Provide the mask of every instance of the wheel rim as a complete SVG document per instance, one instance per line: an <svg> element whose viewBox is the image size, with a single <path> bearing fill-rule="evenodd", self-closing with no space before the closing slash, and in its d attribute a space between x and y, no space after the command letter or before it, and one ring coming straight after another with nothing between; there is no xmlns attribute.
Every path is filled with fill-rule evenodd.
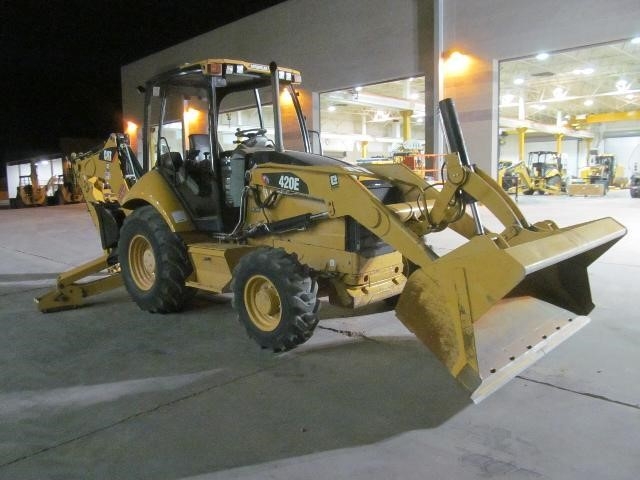
<svg viewBox="0 0 640 480"><path fill-rule="evenodd" d="M150 290L155 282L155 275L156 265L155 256L151 245L147 239L141 235L137 235L130 241L129 254L129 265L132 279L140 290Z"/></svg>
<svg viewBox="0 0 640 480"><path fill-rule="evenodd" d="M251 321L262 331L272 331L276 329L280 322L281 318L281 302L280 297L275 286L267 277L261 275L257 275L250 278L245 285L244 294L244 302Z"/></svg>

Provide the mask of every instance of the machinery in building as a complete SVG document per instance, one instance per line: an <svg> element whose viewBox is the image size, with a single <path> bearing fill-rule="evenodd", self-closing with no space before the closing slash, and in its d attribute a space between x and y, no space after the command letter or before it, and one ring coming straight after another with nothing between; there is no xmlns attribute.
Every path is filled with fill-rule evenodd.
<svg viewBox="0 0 640 480"><path fill-rule="evenodd" d="M529 153L527 165L531 176L532 186L531 190L546 193L557 194L562 192L563 186L562 174L563 170L561 155L553 151L534 151Z"/></svg>
<svg viewBox="0 0 640 480"><path fill-rule="evenodd" d="M571 180L567 186L567 191L570 195L579 196L602 196L607 194L609 187L624 188L629 187L629 178L625 177L624 168L616 162L615 154L600 154L594 150L590 155L588 165L580 170L579 174L579 178Z"/></svg>
<svg viewBox="0 0 640 480"><path fill-rule="evenodd" d="M372 157L360 159L356 161L357 165L365 167L369 165L400 163L406 166L419 176L432 183L438 180L440 172L440 168L438 162L441 155L433 154L425 154L419 151L413 150L403 150L395 151L391 157Z"/></svg>
<svg viewBox="0 0 640 480"><path fill-rule="evenodd" d="M30 173L26 175L19 175L19 176L15 199L11 203L12 208L19 208L46 205L46 187L39 184L36 162L30 161Z"/></svg>
<svg viewBox="0 0 640 480"><path fill-rule="evenodd" d="M611 154L599 154L595 152L590 155L589 165L580 170L580 177L588 183L593 184L601 184L605 186L605 190L612 186L622 188L626 187L628 180L624 175L624 167L617 163L615 155Z"/></svg>
<svg viewBox="0 0 640 480"><path fill-rule="evenodd" d="M604 185L605 191L612 185L616 166L615 156L610 154L605 154L601 155L595 154L590 157L589 165L580 170L580 177L588 183L593 184L600 184Z"/></svg>
<svg viewBox="0 0 640 480"><path fill-rule="evenodd" d="M511 163L507 164L503 162L502 168L499 169L499 184L507 191L511 193L515 193L516 189L527 195L531 195L535 193L544 194L558 194L562 193L564 188L562 174L562 167L561 158L556 152L546 151L533 151L529 153L527 164L523 162Z"/></svg>
<svg viewBox="0 0 640 480"><path fill-rule="evenodd" d="M52 205L68 203L77 203L82 201L82 195L79 184L74 175L70 162L59 153L56 153L7 162L7 180L10 196L10 204L12 208L31 206ZM15 191L15 198L12 196Z"/></svg>
<svg viewBox="0 0 640 480"><path fill-rule="evenodd" d="M444 157L443 184L436 187L400 163L359 166L312 153L301 107L294 87L301 82L299 71L241 61L211 59L181 67L150 79L144 87L146 112L142 136L142 168L130 175L123 164L129 151L110 140L103 148L76 162L90 211L100 233L104 254L96 260L59 275L55 289L36 299L39 309L46 312L79 306L83 298L124 284L132 299L146 312L173 312L182 310L197 290L233 293L233 306L249 335L262 347L282 352L309 340L318 322L319 299L354 308L384 299L395 305L398 317L479 401L585 325L593 305L586 268L626 233L625 228L610 217L559 229L552 221L529 223L509 196L488 175L470 163L451 99L439 104L451 152ZM439 257L425 239L449 227L467 243ZM500 231L490 231L480 217L484 207L502 226ZM105 276L86 282L80 280L102 271Z"/></svg>
<svg viewBox="0 0 640 480"><path fill-rule="evenodd" d="M521 193L528 180L531 185L531 179L527 168L524 162L500 161L498 167L498 183L507 193ZM521 176L524 177L522 181L520 180Z"/></svg>
<svg viewBox="0 0 640 480"><path fill-rule="evenodd" d="M47 191L48 203L55 205L60 205L83 202L83 198L81 186L72 167L72 161L65 158L62 163L63 169L63 174L53 175L47 184ZM73 159L77 154L72 154Z"/></svg>
<svg viewBox="0 0 640 480"><path fill-rule="evenodd" d="M439 161L439 155L433 154L425 154L419 151L415 151L407 150L408 151L396 152L394 153L393 160L406 166L426 180L433 183L439 179L440 170Z"/></svg>
<svg viewBox="0 0 640 480"><path fill-rule="evenodd" d="M517 187L518 181L517 175L510 172L509 168L513 166L515 162L508 160L500 160L498 163L498 177L497 182L504 190L508 192L515 193L515 188Z"/></svg>

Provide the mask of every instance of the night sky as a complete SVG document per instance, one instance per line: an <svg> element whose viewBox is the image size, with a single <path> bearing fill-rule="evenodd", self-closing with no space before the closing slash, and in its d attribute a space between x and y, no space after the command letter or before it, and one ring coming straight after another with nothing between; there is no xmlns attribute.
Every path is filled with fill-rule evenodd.
<svg viewBox="0 0 640 480"><path fill-rule="evenodd" d="M82 137L105 139L110 132L122 130L121 113L120 67L138 59L278 3L284 0L122 1L0 0L0 54L2 58L1 87L0 160L6 161L59 150L59 137ZM0 176L5 176L3 167Z"/></svg>

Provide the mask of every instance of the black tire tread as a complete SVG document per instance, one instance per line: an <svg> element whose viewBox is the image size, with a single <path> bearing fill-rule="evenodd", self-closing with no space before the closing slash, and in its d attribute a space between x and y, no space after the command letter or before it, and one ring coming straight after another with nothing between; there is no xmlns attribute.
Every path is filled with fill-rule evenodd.
<svg viewBox="0 0 640 480"><path fill-rule="evenodd" d="M309 276L308 269L299 263L296 256L278 248L261 247L244 256L235 268L232 283L233 298L232 304L238 315L239 321L244 325L248 335L264 348L269 348L276 352L289 350L305 342L311 337L318 322L319 301L317 297L318 286L316 281ZM248 314L243 301L243 291L245 283L254 274L266 275L277 287L281 298L283 311L281 324L272 332L264 332L255 327Z"/></svg>
<svg viewBox="0 0 640 480"><path fill-rule="evenodd" d="M125 219L122 229L118 249L118 254L123 273L123 279L128 292L141 309L153 313L169 313L181 311L186 303L195 293L195 289L186 286L185 281L192 272L192 268L184 242L170 230L162 216L151 206L145 206L136 210ZM128 266L128 241L136 234L140 233L145 234L145 230L149 232L148 239L151 243L156 243L160 254L156 261L156 283L148 292L140 291L131 277Z"/></svg>

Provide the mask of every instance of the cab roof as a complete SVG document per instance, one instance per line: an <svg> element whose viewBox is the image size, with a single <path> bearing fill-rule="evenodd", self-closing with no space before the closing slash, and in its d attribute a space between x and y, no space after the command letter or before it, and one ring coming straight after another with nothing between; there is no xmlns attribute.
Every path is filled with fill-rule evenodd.
<svg viewBox="0 0 640 480"><path fill-rule="evenodd" d="M177 68L164 72L152 78L147 82L153 84L162 83L171 79L192 74L225 78L230 77L267 78L271 75L271 69L276 69L278 73L278 77L280 81L298 84L301 83L301 75L299 71L290 68L278 66L273 62L269 65L267 65L240 60L220 58L218 59L207 59L191 63L186 63L181 65Z"/></svg>

